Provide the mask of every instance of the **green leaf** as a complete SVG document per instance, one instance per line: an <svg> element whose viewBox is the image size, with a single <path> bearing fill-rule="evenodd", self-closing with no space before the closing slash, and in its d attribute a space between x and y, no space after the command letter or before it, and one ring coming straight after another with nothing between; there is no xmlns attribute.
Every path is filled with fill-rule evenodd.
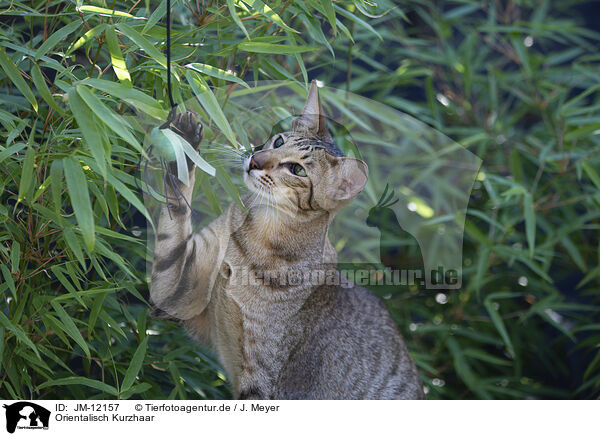
<svg viewBox="0 0 600 436"><path fill-rule="evenodd" d="M207 75L228 81L235 82L244 86L247 88L250 88L248 84L244 81L238 77L233 74L212 66L206 64L198 63L193 63L185 65L185 67L199 72Z"/></svg>
<svg viewBox="0 0 600 436"><path fill-rule="evenodd" d="M51 270L55 275L61 284L65 287L72 297L76 299L85 309L88 309L86 305L77 291L74 287L65 276L58 265L51 266Z"/></svg>
<svg viewBox="0 0 600 436"><path fill-rule="evenodd" d="M89 107L105 124L108 127L140 152L144 151L141 146L131 131L133 129L125 119L111 110L97 97L86 87L79 85L76 88L79 95Z"/></svg>
<svg viewBox="0 0 600 436"><path fill-rule="evenodd" d="M150 29L164 17L166 13L166 0L162 0L158 6L151 15L144 27L141 33L146 33Z"/></svg>
<svg viewBox="0 0 600 436"><path fill-rule="evenodd" d="M489 297L484 301L484 305L487 310L494 325L499 333L505 344L511 356L514 358L515 354L513 346L503 321L497 310L494 305L494 301Z"/></svg>
<svg viewBox="0 0 600 436"><path fill-rule="evenodd" d="M82 232L84 240L88 250L92 251L95 243L94 219L91 202L88 189L88 181L78 161L72 157L67 157L62 159L65 176L73 210Z"/></svg>
<svg viewBox="0 0 600 436"><path fill-rule="evenodd" d="M523 196L523 203L525 220L526 234L529 250L529 257L532 258L534 253L535 246L536 226L536 218L533 205L533 200L531 194L527 193Z"/></svg>
<svg viewBox="0 0 600 436"><path fill-rule="evenodd" d="M63 234L68 247L82 266L82 268L86 268L85 258L81 246L77 237L73 231L70 227L64 227Z"/></svg>
<svg viewBox="0 0 600 436"><path fill-rule="evenodd" d="M107 183L111 186L117 191L128 201L146 217L150 223L152 223L152 219L146 208L134 192L133 192L122 182L111 173L108 173L107 178ZM97 167L94 160L87 163L93 169L91 170L97 171Z"/></svg>
<svg viewBox="0 0 600 436"><path fill-rule="evenodd" d="M156 118L162 119L166 119L168 111L164 110L157 101L153 98L134 88L130 88L123 84L99 79L85 79L85 80L73 83L89 86L111 95L130 104L134 109L142 111Z"/></svg>
<svg viewBox="0 0 600 436"><path fill-rule="evenodd" d="M53 203L55 212L57 217L56 221L60 226L62 219L61 213L62 207L62 197L63 185L62 178L63 172L62 165L62 161L57 159L53 161L50 167L50 172L51 190Z"/></svg>
<svg viewBox="0 0 600 436"><path fill-rule="evenodd" d="M38 106L37 101L31 89L27 84L21 75L17 67L8 56L5 51L3 47L0 47L0 65L4 70L9 78L12 82L32 105L36 113L38 110Z"/></svg>
<svg viewBox="0 0 600 436"><path fill-rule="evenodd" d="M148 336L146 336L139 345L136 350L132 358L121 385L121 392L125 392L131 388L142 366L146 353L148 340Z"/></svg>
<svg viewBox="0 0 600 436"><path fill-rule="evenodd" d="M36 63L32 65L31 74L34 84L40 95L46 103L56 111L63 114L64 112L58 105L54 99L48 87L38 64Z"/></svg>
<svg viewBox="0 0 600 436"><path fill-rule="evenodd" d="M69 47L66 52L67 55L76 50L89 41L93 40L97 36L102 33L107 26L104 22L94 27L89 30Z"/></svg>
<svg viewBox="0 0 600 436"><path fill-rule="evenodd" d="M124 12L90 5L78 6L78 10L84 12L89 12L94 13L100 15L112 17L115 16L127 18L135 18L131 14Z"/></svg>
<svg viewBox="0 0 600 436"><path fill-rule="evenodd" d="M367 29L381 40L383 41L383 37L369 24L347 10L336 4L335 3L334 7L338 12L341 15L349 19L359 25Z"/></svg>
<svg viewBox="0 0 600 436"><path fill-rule="evenodd" d="M27 144L23 142L16 144L0 152L0 163L2 163L5 159L14 154L20 151L27 146Z"/></svg>
<svg viewBox="0 0 600 436"><path fill-rule="evenodd" d="M334 31L334 35L338 34L337 33L337 30L335 10L334 5L332 0L320 0L320 2L325 12L326 17L328 21L332 27Z"/></svg>
<svg viewBox="0 0 600 436"><path fill-rule="evenodd" d="M105 37L111 58L112 66L116 76L123 84L129 87L132 87L131 78L129 72L119 45L117 34L112 26L107 26L105 33Z"/></svg>
<svg viewBox="0 0 600 436"><path fill-rule="evenodd" d="M116 26L119 30L137 45L145 51L147 55L154 59L158 63L165 68L167 67L166 61L166 57L146 38L131 27L123 23L116 24Z"/></svg>
<svg viewBox="0 0 600 436"><path fill-rule="evenodd" d="M10 257L11 263L11 270L12 274L16 274L18 272L19 268L21 249L19 242L15 241L13 241L11 248L11 253Z"/></svg>
<svg viewBox="0 0 600 436"><path fill-rule="evenodd" d="M247 39L251 39L243 23L237 14L236 10L235 9L236 0L227 0L227 2L228 8L232 17L232 18L238 27L243 31L247 38Z"/></svg>
<svg viewBox="0 0 600 436"><path fill-rule="evenodd" d="M596 170L590 166L588 162L584 161L581 164L581 165L584 171L596 187L598 189L600 189L600 177L596 171Z"/></svg>
<svg viewBox="0 0 600 436"><path fill-rule="evenodd" d="M215 168L203 159L199 154L185 139L169 129L162 129L161 131L174 146L174 148L180 147L185 165L185 170L187 173L187 163L185 157L186 154L196 165L196 166L213 177L215 174Z"/></svg>
<svg viewBox="0 0 600 436"><path fill-rule="evenodd" d="M191 86L194 93L207 113L215 122L220 129L235 148L238 148L234 133L215 96L210 88L201 76L196 72L189 69L186 73L186 77Z"/></svg>
<svg viewBox="0 0 600 436"><path fill-rule="evenodd" d="M18 201L22 201L29 193L33 178L34 174L34 166L35 152L33 147L29 146L26 152L21 173L21 177L19 186Z"/></svg>
<svg viewBox="0 0 600 436"><path fill-rule="evenodd" d="M0 324L10 331L14 333L17 338L26 345L33 350L38 357L40 356L38 351L36 347L33 343L28 337L24 330L23 330L21 326L13 324L1 310L0 312Z"/></svg>
<svg viewBox="0 0 600 436"><path fill-rule="evenodd" d="M0 264L0 269L4 278L5 282L8 286L13 296L13 298L17 299L17 294L15 285L14 280L10 271L6 265L2 264Z"/></svg>
<svg viewBox="0 0 600 436"><path fill-rule="evenodd" d="M88 358L91 356L89 348L81 333L75 324L73 320L58 301L52 300L51 304L62 323L64 327L64 331L80 346Z"/></svg>
<svg viewBox="0 0 600 436"><path fill-rule="evenodd" d="M300 33L286 25L279 15L272 10L268 5L259 0L243 0L244 4L245 3L257 11L271 21L277 24L284 29L293 32Z"/></svg>
<svg viewBox="0 0 600 436"><path fill-rule="evenodd" d="M117 397L118 394L117 389L107 384L100 381L83 377L75 376L55 380L51 380L40 385L35 389L38 391L47 387L55 386L76 385L81 385L90 387L101 391Z"/></svg>
<svg viewBox="0 0 600 436"><path fill-rule="evenodd" d="M35 53L34 59L36 62L43 56L51 50L60 42L64 40L72 33L79 28L82 24L81 20L73 20L68 24L54 31L51 36L47 38L45 42L39 47Z"/></svg>
<svg viewBox="0 0 600 436"><path fill-rule="evenodd" d="M100 169L100 173L105 179L107 174L107 156L104 138L105 138L102 128L92 110L86 105L77 92L77 86L68 91L69 105L82 133L85 143L89 148L92 155L98 164Z"/></svg>
<svg viewBox="0 0 600 436"><path fill-rule="evenodd" d="M245 41L238 44L238 49L242 51L259 53L274 54L290 54L301 53L315 50L319 47L307 46L300 46L282 45L263 42L249 41Z"/></svg>
<svg viewBox="0 0 600 436"><path fill-rule="evenodd" d="M147 391L151 389L152 385L146 382L143 382L136 385L130 389L125 392L121 392L119 397L121 400L125 400L129 398L133 395L142 393Z"/></svg>

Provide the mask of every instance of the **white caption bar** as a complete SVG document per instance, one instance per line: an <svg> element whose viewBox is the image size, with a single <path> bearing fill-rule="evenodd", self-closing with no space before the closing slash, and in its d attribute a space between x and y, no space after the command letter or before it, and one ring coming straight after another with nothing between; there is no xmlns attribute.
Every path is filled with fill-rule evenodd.
<svg viewBox="0 0 600 436"><path fill-rule="evenodd" d="M208 434L259 433L263 436L289 434L354 434L367 435L390 434L415 435L478 435L537 434L548 435L587 434L591 431L598 431L597 420L598 402L586 401L332 401L149 401L139 400L117 401L24 401L0 400L5 407L0 419L3 429L20 436L35 434L34 430L44 430L43 435L75 435L80 436L136 434L168 436L189 431L195 434Z"/></svg>

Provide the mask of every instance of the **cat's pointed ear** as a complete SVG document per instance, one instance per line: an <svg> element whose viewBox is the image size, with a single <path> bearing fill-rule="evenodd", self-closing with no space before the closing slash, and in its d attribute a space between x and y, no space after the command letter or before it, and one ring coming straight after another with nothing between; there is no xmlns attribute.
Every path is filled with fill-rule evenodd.
<svg viewBox="0 0 600 436"><path fill-rule="evenodd" d="M361 192L366 184L368 177L368 165L362 160L350 157L338 157L328 156L331 161L331 177L328 183L323 184L323 189L326 191L321 202L322 207L327 210L334 210L339 208L353 199Z"/></svg>
<svg viewBox="0 0 600 436"><path fill-rule="evenodd" d="M317 82L313 80L310 87L305 105L302 114L293 120L292 125L292 129L298 132L311 134L326 139L332 139L327 127L326 118L319 96Z"/></svg>

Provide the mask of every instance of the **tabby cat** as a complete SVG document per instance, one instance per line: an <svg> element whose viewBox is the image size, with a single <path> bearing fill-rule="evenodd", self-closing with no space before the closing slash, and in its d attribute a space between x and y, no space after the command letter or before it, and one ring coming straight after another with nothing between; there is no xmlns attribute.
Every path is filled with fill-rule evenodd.
<svg viewBox="0 0 600 436"><path fill-rule="evenodd" d="M336 212L361 192L367 180L368 166L361 160L343 156L330 137L314 81L302 114L293 120L291 131L273 136L261 149L246 157L243 163L244 181L252 193L242 198L246 211L233 202L225 212L198 233L192 230L191 211L184 201L175 201L176 194L169 189L170 205L163 206L159 216L150 290L153 303L161 310L181 321L193 337L215 349L228 374L236 399L423 399L423 391L414 363L394 322L380 300L367 290L343 279L336 270L337 256L328 238L328 228ZM193 114L189 112L176 116L173 127L197 149L202 138L202 127ZM189 187L177 181L178 189L190 204L194 182L194 165L189 161Z"/></svg>

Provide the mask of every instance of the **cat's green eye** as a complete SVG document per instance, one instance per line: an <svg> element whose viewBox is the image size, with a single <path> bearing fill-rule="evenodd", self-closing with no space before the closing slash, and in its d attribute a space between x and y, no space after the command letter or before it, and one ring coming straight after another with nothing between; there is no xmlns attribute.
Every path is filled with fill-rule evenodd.
<svg viewBox="0 0 600 436"><path fill-rule="evenodd" d="M284 141L281 135L274 141L273 146L274 149L281 147L283 145Z"/></svg>
<svg viewBox="0 0 600 436"><path fill-rule="evenodd" d="M307 175L306 171L301 165L297 164L293 164L291 170L294 175L301 177L306 177Z"/></svg>

